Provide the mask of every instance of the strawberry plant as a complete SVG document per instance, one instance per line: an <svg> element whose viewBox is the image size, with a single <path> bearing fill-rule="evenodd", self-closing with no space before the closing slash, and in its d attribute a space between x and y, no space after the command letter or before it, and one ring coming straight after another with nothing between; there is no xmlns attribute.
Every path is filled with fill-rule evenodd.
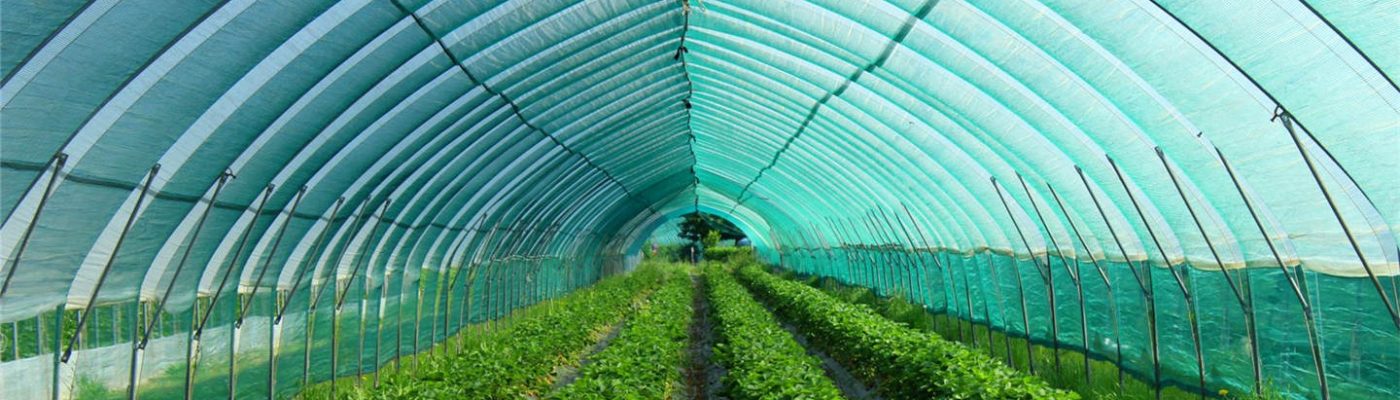
<svg viewBox="0 0 1400 400"><path fill-rule="evenodd" d="M448 357L420 357L418 370L387 374L378 387L357 386L342 392L340 396L361 399L495 399L537 397L553 383L552 371L556 366L573 363L613 325L631 311L633 302L648 295L665 277L657 266L646 265L634 273L605 279L591 287L577 291L548 304L532 306L506 317L500 328L492 330L465 330L459 339L464 341L462 352ZM327 391L310 390L302 398L321 398Z"/></svg>
<svg viewBox="0 0 1400 400"><path fill-rule="evenodd" d="M683 385L681 371L682 363L686 360L693 290L684 270L676 268L667 271L668 276L662 287L642 304L640 309L627 323L617 338L611 341L602 351L591 357L590 362L583 367L577 380L548 397L560 399L668 399Z"/></svg>
<svg viewBox="0 0 1400 400"><path fill-rule="evenodd" d="M704 271L709 299L714 313L717 341L714 357L728 370L724 380L728 397L739 400L756 399L840 399L841 395L834 383L825 375L817 359L807 354L804 347L795 341L789 333L779 326L778 321L720 266L711 264Z"/></svg>
<svg viewBox="0 0 1400 400"><path fill-rule="evenodd" d="M1079 399L1078 394L1054 389L1040 379L1020 373L985 354L934 335L918 331L879 316L866 306L843 302L809 286L776 277L751 264L737 269L736 274L755 294L772 305L776 313L795 324L811 338L813 344L827 351L859 378L876 387L880 394L888 398L1001 399Z"/></svg>

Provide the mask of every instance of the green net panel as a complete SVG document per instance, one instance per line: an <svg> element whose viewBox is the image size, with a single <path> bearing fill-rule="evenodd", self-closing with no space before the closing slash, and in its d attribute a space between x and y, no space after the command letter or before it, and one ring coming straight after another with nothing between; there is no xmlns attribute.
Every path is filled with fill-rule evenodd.
<svg viewBox="0 0 1400 400"><path fill-rule="evenodd" d="M441 0L253 1L0 0L0 388L0 398L141 397L283 397L331 377L371 375L407 354L424 351L465 327L631 268L655 230L694 210L724 215L748 233L765 261L911 299L936 313L1115 363L1137 379L1192 391L1250 393L1268 388L1291 398L1383 398L1400 396L1400 183L1400 2L1328 0L1178 1L955 0L823 1L720 0L476 1Z"/></svg>

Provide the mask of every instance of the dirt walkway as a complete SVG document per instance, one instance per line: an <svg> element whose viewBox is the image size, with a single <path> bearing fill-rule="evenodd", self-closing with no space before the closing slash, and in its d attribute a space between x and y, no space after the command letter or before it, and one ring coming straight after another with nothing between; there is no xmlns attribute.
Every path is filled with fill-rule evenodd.
<svg viewBox="0 0 1400 400"><path fill-rule="evenodd" d="M778 319L781 326L790 333L793 338L806 349L808 354L818 358L822 362L822 366L826 374L835 383L842 393L843 397L854 400L881 400L874 387L868 386L863 382L855 377L843 366L824 352L814 347L802 333L791 324L783 320L778 313L758 296L754 296L765 309L771 313Z"/></svg>
<svg viewBox="0 0 1400 400"><path fill-rule="evenodd" d="M819 358L827 376L833 380L841 391L845 398L855 400L881 400L874 388L868 387L862 382L856 378L845 368L827 354L811 345L805 336L793 326L785 322L781 322L782 327L790 333L798 343L805 347L809 355Z"/></svg>
<svg viewBox="0 0 1400 400"><path fill-rule="evenodd" d="M690 330L690 364L685 372L687 385L687 391L679 398L696 400L724 399L718 395L722 390L722 378L726 372L723 367L713 362L714 328L710 313L707 293L704 279L697 274L691 276L695 295L692 306L694 312Z"/></svg>
<svg viewBox="0 0 1400 400"><path fill-rule="evenodd" d="M626 324L626 318L623 321L619 322L608 328L608 333L590 348L587 350L577 366L566 365L556 366L554 371L555 377L551 388L551 392L568 385L578 378L579 371L592 362L592 357L607 347L609 343L619 335L622 329Z"/></svg>

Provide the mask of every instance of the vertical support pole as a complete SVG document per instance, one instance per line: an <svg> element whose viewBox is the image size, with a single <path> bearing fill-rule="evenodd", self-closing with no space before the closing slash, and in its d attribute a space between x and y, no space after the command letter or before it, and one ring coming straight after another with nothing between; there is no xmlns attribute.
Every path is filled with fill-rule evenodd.
<svg viewBox="0 0 1400 400"><path fill-rule="evenodd" d="M3 298L8 291L13 276L19 265L34 230L38 226L38 221L51 195L53 190L63 173L62 171L67 161L67 154L60 152L54 155L50 160L53 166L53 171L46 185L43 193L35 210L34 214L20 239L13 258L5 274L3 283L0 283L0 298Z"/></svg>
<svg viewBox="0 0 1400 400"><path fill-rule="evenodd" d="M463 303L459 317L459 327L466 327L470 322L470 314L472 309L473 295L477 271L476 269L480 262L480 257L484 253L485 245L490 242L497 230L498 226L492 228L483 241L473 249L473 254L469 263L464 252L461 263L459 261L459 276L465 267L467 276L464 285L464 296ZM458 353L462 352L464 344L459 339L457 349ZM478 232L480 227L480 222L478 225Z"/></svg>
<svg viewBox="0 0 1400 400"><path fill-rule="evenodd" d="M235 313L236 320L230 327L230 351L228 367L228 391L230 400L235 399L237 394L237 371L236 366L237 354L240 341L240 334L242 319L242 313L239 302L242 298L242 294L235 289L235 301L232 305ZM261 216L264 207L268 199L274 191L276 186L270 183L266 188L260 205L240 240L219 288L215 295L214 300L222 292L228 279L238 264L238 258L242 253L252 231L256 226L256 222ZM210 307L214 307L217 301L211 301ZM212 312L205 314L206 321ZM249 296L248 305L253 301Z"/></svg>
<svg viewBox="0 0 1400 400"><path fill-rule="evenodd" d="M270 266L287 228L291 223L307 189L306 186L302 186L297 193L292 206L289 211L287 220L278 230L260 271L249 296L249 300L240 312L234 326L235 332L240 329L247 314L256 300L255 297ZM269 326L269 345L268 354L269 369L267 381L269 397L275 397L276 393L275 388L276 382L275 378L277 349L280 343L281 315L275 315ZM274 307L281 308L278 302L280 296L274 293Z"/></svg>
<svg viewBox="0 0 1400 400"><path fill-rule="evenodd" d="M835 242L836 251L840 253L841 258L840 265L833 274L836 281L844 284L852 281L851 277L853 273L852 266L854 263L854 256L850 249L850 244L844 232L841 230L832 217L826 217L825 219Z"/></svg>
<svg viewBox="0 0 1400 400"><path fill-rule="evenodd" d="M314 313L319 306L319 302L328 286L332 287L333 304L331 308L331 325L332 330L330 348L330 389L332 398L336 397L338 386L336 382L338 375L340 323L339 312L340 294L337 269L343 261L355 234L364 227L373 212L370 208L371 199L367 198L361 205L358 220L350 230L343 249L336 255L336 260L327 266L327 277L310 304L310 313Z"/></svg>
<svg viewBox="0 0 1400 400"><path fill-rule="evenodd" d="M12 338L10 341L11 346L12 360L17 360L20 358L19 339L19 329L17 320L10 323L11 333L9 337Z"/></svg>
<svg viewBox="0 0 1400 400"><path fill-rule="evenodd" d="M519 269L513 267L515 260L513 256L517 254L520 246L523 242L520 237L526 230L525 221L521 220L515 229L508 230L510 244L498 248L506 251L497 254L497 257L503 261L503 274L499 276L500 282L508 285L501 291L497 304L498 308L494 319L506 317L514 308L515 302L515 295L518 291L516 286L521 279L517 276Z"/></svg>
<svg viewBox="0 0 1400 400"><path fill-rule="evenodd" d="M988 297L986 285L981 284L981 279L979 276L979 284L977 284L977 293L981 298L981 320L987 323L987 354L992 355L996 354L994 345L995 343L991 328L995 325L991 321L991 297ZM977 253L973 252L969 254L972 256L972 264L976 265L977 261ZM976 270L977 267L972 267L972 270Z"/></svg>
<svg viewBox="0 0 1400 400"><path fill-rule="evenodd" d="M821 273L824 282L829 282L833 275L832 268L835 262L832 254L831 245L825 237L823 233L815 223L810 223L810 229L817 237L821 245L826 261L822 269Z"/></svg>
<svg viewBox="0 0 1400 400"><path fill-rule="evenodd" d="M896 231L882 207L877 206L875 211L871 211L872 216L878 216L884 229L882 233L889 244L888 247L900 257L891 257L901 259L900 266L902 267L897 276L903 291L903 295L907 299L912 297L913 290L910 280L910 272L912 269L913 261L909 256L909 254L902 249L903 243L899 238Z"/></svg>
<svg viewBox="0 0 1400 400"><path fill-rule="evenodd" d="M882 269L886 278L885 285L892 289L887 289L887 297L890 292L898 293L904 285L902 277L899 271L904 264L898 256L897 246L887 233L888 225L883 224L874 210L867 210L866 217L872 235L878 243L877 248L882 257Z"/></svg>
<svg viewBox="0 0 1400 400"><path fill-rule="evenodd" d="M486 328L490 330L494 328L495 313L498 307L500 271L498 260L496 258L495 244L491 244L491 252L484 262L486 275L483 285L485 292L482 297L485 304L482 314ZM496 239L500 242L504 239Z"/></svg>
<svg viewBox="0 0 1400 400"><path fill-rule="evenodd" d="M375 339L373 349L374 360L371 369L373 387L378 388L380 383L379 374L382 363L381 350L384 326L383 321L389 295L389 290L393 277L390 260L385 260L382 279L378 285L378 291L379 295L377 299L378 306L374 315L375 320L374 325L374 329ZM385 238L389 237L389 230L393 229L394 225L392 222L390 227L386 229ZM367 284L371 284L369 280L369 273L367 270L366 281ZM407 230L411 232L411 228L403 228Z"/></svg>
<svg viewBox="0 0 1400 400"><path fill-rule="evenodd" d="M1124 372L1122 366L1122 351L1121 340L1116 299L1113 290L1113 285L1107 273L1097 260L1084 237L1080 232L1054 188L1047 182L1047 187L1057 205L1061 211L1075 236L1079 241L1090 261L1099 274L1105 286L1111 314L1111 328L1113 332L1115 344L1116 362L1118 373L1118 391L1121 396L1124 383ZM1081 277L1080 265L1077 260L1075 274ZM1081 309L1083 308L1082 285L1080 285ZM1086 335L1085 350L1088 351ZM1088 362L1086 358L1086 368Z"/></svg>
<svg viewBox="0 0 1400 400"><path fill-rule="evenodd" d="M1006 361L1006 365L1010 366L1014 368L1014 361L1012 357L1012 347L1010 341L1010 332L1009 325L1006 319L1005 306L1001 290L1000 279L996 275L995 254L990 249L987 253L988 262L988 266L992 279L995 283L995 292L998 299L999 310L999 314L1005 334L1004 340Z"/></svg>
<svg viewBox="0 0 1400 400"><path fill-rule="evenodd" d="M1140 274L1132 262L1122 242L1094 192L1090 183L1080 167L1076 166L1076 171L1080 179L1108 230L1126 265L1132 273L1139 288L1147 308L1148 336L1153 365L1153 383L1154 395L1156 399L1161 399L1161 376L1160 353L1156 320L1155 293L1152 283L1152 278L1149 270L1144 274ZM1149 260L1143 260L1144 269L1150 268L1147 264ZM1120 392L1123 387L1120 383ZM1120 363L1120 376L1122 363Z"/></svg>
<svg viewBox="0 0 1400 400"><path fill-rule="evenodd" d="M443 307L442 323L443 327L442 332L444 343L450 336L448 330L448 321L451 315L451 297L457 282L466 271L459 262L455 271L452 267L458 256L469 243L468 236L473 231L469 225L460 243L455 245L444 261L443 273L438 280L438 292L434 294L435 299L434 314L433 318L434 324L430 331L436 334L437 322L436 313L438 303ZM476 225L478 226L482 223L478 221ZM462 310L463 316L466 310Z"/></svg>
<svg viewBox="0 0 1400 400"><path fill-rule="evenodd" d="M339 197L327 219L326 227L319 233L313 246L307 254L308 258L304 261L296 279L288 295L289 299L295 296L305 275L313 270L318 253L333 225L338 215L338 211L345 201L345 197ZM306 315L306 324L303 367L301 384L304 389L309 383L309 374L310 356L313 345L313 340L315 323L314 306L314 297L319 297L319 293L315 295L308 293L308 307ZM283 309L278 312L278 318L285 315L287 304L283 304Z"/></svg>
<svg viewBox="0 0 1400 400"><path fill-rule="evenodd" d="M880 241L873 223L868 214L863 218L856 218L865 229L865 233L870 237L870 243L867 244L867 248L871 256L870 270L872 279L872 283L871 287L877 296L881 295L881 290L888 287L888 278L883 271L887 264Z"/></svg>
<svg viewBox="0 0 1400 400"><path fill-rule="evenodd" d="M1087 386L1090 382L1091 374L1087 338L1087 314L1083 304L1084 300L1082 285L1078 272L1078 260L1076 259L1076 269L1070 269L1068 263L1043 214L1039 209L1033 195L1025 181L1024 177L1018 173L1017 177L1026 192L1032 208L1050 240L1062 265L1070 276L1073 284L1077 288L1081 320L1081 337L1083 341L1085 382ZM1049 252L1047 250L1046 261L1046 278L1050 288L1052 299L1054 295L1053 276L1053 268L1050 262ZM1058 334L1055 335L1056 350L1056 368L1059 369L1058 341ZM1053 332L1058 332L1057 321L1052 321ZM1055 315L1054 304L1053 300L1051 315Z"/></svg>
<svg viewBox="0 0 1400 400"><path fill-rule="evenodd" d="M177 281L189 259L190 254L200 234L209 214L215 207L220 194L228 181L234 177L231 171L225 171L218 176L208 206L202 212L196 223L189 240L177 264L170 280L170 284L154 307L154 315L146 326L139 341L133 341L134 345L131 358L128 391L127 396L129 400L136 400L138 396L138 390L140 378L142 354L148 343L152 332L161 321L165 306L176 285Z"/></svg>
<svg viewBox="0 0 1400 400"><path fill-rule="evenodd" d="M916 248L915 254L919 254L925 252L932 253L931 247L923 233L922 229L912 214L911 210L904 203L900 203L901 208L909 219L914 232L919 236L921 248ZM923 286L927 283L928 267L924 260L924 256L920 255L918 257L920 265L920 285ZM930 298L927 293L927 288L925 288L924 297L921 302L926 312L929 308ZM936 318L934 320L936 331L941 331L940 319ZM913 246L913 235L909 235L911 244Z"/></svg>
<svg viewBox="0 0 1400 400"><path fill-rule="evenodd" d="M416 296L414 318L414 327L412 340L413 352L411 367L416 378L417 372L417 361L422 355L420 352L420 343L422 319L424 288L424 276L432 269L426 268L420 268L416 279L415 290ZM436 320L436 318L431 319Z"/></svg>
<svg viewBox="0 0 1400 400"><path fill-rule="evenodd" d="M187 357L185 389L186 400L193 399L195 364L202 333L218 301L227 285L228 280L237 265L238 259L257 221L261 214L272 191L272 185L269 185L265 191L253 216L247 228L242 235L225 272L215 293L211 296L207 306L202 312L198 310L198 303L195 304L197 322L191 332L191 343L187 350ZM230 353L230 375L233 374L233 359L237 354ZM231 399L233 395L234 382L230 379L229 387ZM236 347L236 336L231 336L231 343Z"/></svg>
<svg viewBox="0 0 1400 400"><path fill-rule="evenodd" d="M850 277L852 273L851 266L854 260L847 241L844 234L831 217L827 217L826 221L831 230L838 249L843 259L839 274L837 281L845 283L850 281Z"/></svg>
<svg viewBox="0 0 1400 400"><path fill-rule="evenodd" d="M799 227L792 229L792 231L796 233L795 235L802 244L797 250L807 254L803 257L805 261L797 268L797 272L806 275L813 275L815 270L812 265L814 260L813 250L814 246L808 239L807 234Z"/></svg>
<svg viewBox="0 0 1400 400"><path fill-rule="evenodd" d="M192 399L193 393L194 375L197 365L196 355L197 356L201 338L197 336L195 331L197 327L198 321L201 318L200 299L197 295L191 309L191 329L187 337L187 342L185 358L186 364L184 380L184 400Z"/></svg>
<svg viewBox="0 0 1400 400"><path fill-rule="evenodd" d="M1198 393L1200 398L1205 398L1205 373L1204 360L1201 347L1199 326L1195 314L1195 303L1189 289L1171 262L1140 206L1115 162L1110 156L1107 160L1138 214L1158 251L1177 284L1187 304L1188 312L1188 321L1191 328L1197 363L1199 384ZM1150 268L1147 273L1150 275Z"/></svg>
<svg viewBox="0 0 1400 400"><path fill-rule="evenodd" d="M114 344L120 340L121 315L121 307L109 307L111 318L111 332L112 343Z"/></svg>
<svg viewBox="0 0 1400 400"><path fill-rule="evenodd" d="M1221 274L1225 279L1246 318L1246 329L1249 342L1255 394L1261 393L1262 387L1262 380L1260 359L1252 306L1242 293L1236 284L1233 277L1227 271L1219 254L1186 195L1162 150L1158 147L1154 149L1156 153L1193 221L1211 253Z"/></svg>
<svg viewBox="0 0 1400 400"><path fill-rule="evenodd" d="M1047 247L1043 268L1027 243L1028 251L1031 255L1031 259L1040 273L1047 290L1050 317L1051 337L1053 353L1054 368L1057 374L1061 371L1061 363L1058 322L1058 304L1054 283L1053 269L1050 252ZM1039 212L1034 200L1034 196L1025 185L1023 178L1017 173L1018 179L1027 193L1027 198L1035 212ZM1047 226L1045 228L1046 234L1051 240L1050 246L1054 246L1058 252L1058 245L1054 243L1054 238Z"/></svg>
<svg viewBox="0 0 1400 400"><path fill-rule="evenodd" d="M1028 367L1031 374L1035 374L1033 345L1032 338L1028 323L1028 313L1026 308L1025 297L1021 276L1018 268L1014 268L1017 270L1018 286L1020 293L1023 322L1026 338ZM1027 249L1028 255L1039 272L1039 268L1037 259L1024 234L1020 229L1014 215L1009 207L1009 203L1005 200L995 177L991 177L991 181L992 185L997 193L999 199L1003 204L1006 211L1023 243ZM1013 267L1016 267L1016 258L1014 251L1010 251L1008 256L1012 263ZM1052 321L1053 319L1054 307L1052 301L1051 305ZM1058 361L1058 346L1056 346L1055 353Z"/></svg>
<svg viewBox="0 0 1400 400"><path fill-rule="evenodd" d="M388 217L387 213L392 200L387 198L383 204L383 209L377 218L371 213L370 218L374 219L366 240L356 258L355 265L345 287L337 300L336 310L341 309L348 295L349 290L364 263L366 253L374 246L379 225ZM360 317L358 322L360 334L357 349L357 356L356 375L359 379L363 375L364 325L367 304L366 299L369 295L368 272L364 280L364 289L360 301ZM355 384L360 384L358 379Z"/></svg>
<svg viewBox="0 0 1400 400"><path fill-rule="evenodd" d="M489 253L486 263L489 269L489 276L483 287L488 290L485 295L486 307L483 313L488 329L494 329L502 298L501 293L503 289L500 284L505 271L501 257L501 250L509 239L509 235L518 225L518 221L502 228L499 236L495 238L493 242L487 244Z"/></svg>
<svg viewBox="0 0 1400 400"><path fill-rule="evenodd" d="M462 276L471 276L470 264L466 263L466 246L470 246L470 239L463 236L461 245L452 250L452 255L448 255L447 266L444 270L452 271L452 264L456 264L456 273L452 275L452 280L444 285L440 285L442 293L442 302L446 308L442 314L442 352L447 352L448 329L448 320L452 315L452 294L456 287L456 281L461 280ZM464 330L469 320L469 313L473 311L469 307L472 296L472 277L468 277L463 287L462 301L463 305L456 320L456 326ZM481 220L477 220L475 229L469 228L467 232L473 232L472 236L482 231L481 227L485 218ZM461 352L462 344L462 338L458 339L458 352Z"/></svg>
<svg viewBox="0 0 1400 400"><path fill-rule="evenodd" d="M463 309L459 326L468 326L472 321L471 313L477 308L473 303L475 303L475 283L476 279L482 279L482 285L486 292L481 296L486 304L485 310L480 313L484 319L491 320L492 297L495 292L493 284L496 277L494 268L497 243L504 241L497 234L503 234L503 228L508 230L509 226L503 227L497 222L487 233L484 239L476 245L468 273L467 291L465 297L466 305ZM485 278L477 278L481 273L485 273Z"/></svg>
<svg viewBox="0 0 1400 400"><path fill-rule="evenodd" d="M399 272L400 276L398 301L396 307L394 326L395 326L395 342L393 362L395 372L400 371L402 365L403 333L403 319L405 304L404 297L408 291L407 285L409 284L406 274L409 268L415 268L405 261L402 268ZM418 280L416 276L413 282L415 297L415 301L417 301L417 294ZM415 313L415 325L417 316Z"/></svg>
<svg viewBox="0 0 1400 400"><path fill-rule="evenodd" d="M52 331L53 336L51 342L53 345L52 349L51 372L51 400L58 400L62 399L61 374L61 349L63 338L65 314L65 305L61 303L55 307L54 318L54 325ZM42 324L42 317L35 323Z"/></svg>
<svg viewBox="0 0 1400 400"><path fill-rule="evenodd" d="M1249 212L1251 217L1294 294L1300 304L1307 333L1312 357L1314 362L1315 372L1318 379L1321 398L1325 400L1330 400L1330 391L1328 387L1325 369L1312 309L1311 305L1296 279L1279 253L1272 239L1238 178L1219 148L1215 148L1216 153Z"/></svg>
<svg viewBox="0 0 1400 400"><path fill-rule="evenodd" d="M859 243L860 239L851 232L843 220L839 219L833 219L832 223L836 230L844 239L846 250L848 257L846 279L847 283L853 285L864 285L864 280L862 272L864 261L864 256L863 249Z"/></svg>
<svg viewBox="0 0 1400 400"><path fill-rule="evenodd" d="M484 298L486 305L485 316L488 329L493 329L500 305L500 290L499 285L501 278L500 262L499 257L510 232L517 226L518 222L506 226L502 231L501 236L496 238L493 242L486 243L487 249L486 263L487 269L487 279L484 284L486 291Z"/></svg>
<svg viewBox="0 0 1400 400"><path fill-rule="evenodd" d="M836 221L841 224L841 228L848 240L848 245L851 256L851 262L848 268L850 271L848 279L852 285L867 285L865 278L866 250L861 242L861 238L854 232L849 229L849 225L845 224L844 221L838 220Z"/></svg>
<svg viewBox="0 0 1400 400"><path fill-rule="evenodd" d="M961 307L957 294L958 288L957 270L953 266L949 252L938 252L934 256L935 263L939 264L941 269L947 276L945 283L945 300L944 298L945 310L952 312L948 315L953 318L956 331L957 339L960 343L966 341L963 331L963 324L970 322L960 316L959 312Z"/></svg>
<svg viewBox="0 0 1400 400"><path fill-rule="evenodd" d="M987 293L985 286L979 283L979 293L983 301L983 308L984 320L986 325L987 335L988 354L994 356L994 324L990 317L990 297ZM977 253L971 252L972 263L976 263ZM989 261L989 267L992 265Z"/></svg>
<svg viewBox="0 0 1400 400"><path fill-rule="evenodd" d="M978 345L977 335L975 331L975 313L971 295L970 282L968 277L971 269L967 267L960 261L959 263L962 276L963 286L966 308L968 315L968 330L971 341L971 347L976 348ZM961 260L961 255L958 256Z"/></svg>
<svg viewBox="0 0 1400 400"><path fill-rule="evenodd" d="M917 293L911 294L913 302L921 305L926 294L926 290L920 278L925 267L922 257L916 257L918 250L909 229L896 212L894 219L899 227L905 242L908 244L910 251L905 253L906 257L909 261L912 288L917 289ZM883 208L880 213L884 214Z"/></svg>
<svg viewBox="0 0 1400 400"><path fill-rule="evenodd" d="M822 265L819 259L819 253L821 249L821 244L816 235L816 234L799 225L793 228L800 236L807 246L807 258L809 265L806 273L815 276L820 276Z"/></svg>
<svg viewBox="0 0 1400 400"><path fill-rule="evenodd" d="M864 242L864 238L860 234L854 222L850 220L846 220L847 228L851 235L856 241L857 254L860 256L860 261L866 264L864 267L856 269L857 281L861 286L874 287L873 270L875 261L870 253L870 246Z"/></svg>
<svg viewBox="0 0 1400 400"><path fill-rule="evenodd" d="M818 258L818 254L822 248L822 243L816 236L816 232L809 231L805 228L798 224L798 227L791 228L797 231L799 236L802 236L802 241L809 247L806 250L806 258L811 265L806 272L811 276L819 277L822 276L822 263Z"/></svg>

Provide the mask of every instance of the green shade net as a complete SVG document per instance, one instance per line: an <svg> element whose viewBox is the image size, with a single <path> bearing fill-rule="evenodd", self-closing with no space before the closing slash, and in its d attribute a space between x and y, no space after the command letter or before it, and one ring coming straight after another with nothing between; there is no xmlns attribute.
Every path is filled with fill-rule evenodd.
<svg viewBox="0 0 1400 400"><path fill-rule="evenodd" d="M1400 397L1399 241L1400 209L1400 3L1392 1L954 0L854 1L504 1L351 0L338 2L2 0L0 11L0 236L0 398L86 396L183 398L185 391L248 398L288 395L330 377L373 373L398 357L428 348L467 325L628 269L655 228L694 210L724 215L742 228L768 262L912 297L930 309L1121 363L1133 376L1191 390L1253 392L1256 380L1296 398L1322 397L1317 359L1333 398Z"/></svg>

